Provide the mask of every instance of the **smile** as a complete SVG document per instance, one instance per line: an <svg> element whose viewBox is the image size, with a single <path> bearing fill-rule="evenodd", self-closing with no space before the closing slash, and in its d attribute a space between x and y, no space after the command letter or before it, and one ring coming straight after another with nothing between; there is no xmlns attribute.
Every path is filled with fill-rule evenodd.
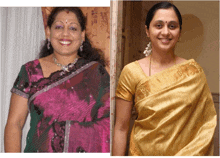
<svg viewBox="0 0 220 158"><path fill-rule="evenodd" d="M170 42L168 41L171 41L171 39L163 38L159 38L160 41L165 44Z"/></svg>
<svg viewBox="0 0 220 158"><path fill-rule="evenodd" d="M71 41L64 40L60 40L62 41L58 41L63 45L67 45L71 44Z"/></svg>

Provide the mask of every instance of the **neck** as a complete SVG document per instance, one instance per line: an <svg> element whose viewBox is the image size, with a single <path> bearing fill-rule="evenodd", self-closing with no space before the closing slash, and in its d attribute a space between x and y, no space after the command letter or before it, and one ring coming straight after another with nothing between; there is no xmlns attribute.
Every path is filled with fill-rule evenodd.
<svg viewBox="0 0 220 158"><path fill-rule="evenodd" d="M53 58L54 56L57 60L57 62L63 65L68 65L70 63L74 62L75 59L79 57L78 56L77 53L76 53L69 55L61 55L57 53L53 53L52 56Z"/></svg>
<svg viewBox="0 0 220 158"><path fill-rule="evenodd" d="M175 62L175 57L174 50L168 51L169 52L165 51L156 50L152 48L151 60L156 64L160 65L158 66L163 66L168 65L174 62Z"/></svg>

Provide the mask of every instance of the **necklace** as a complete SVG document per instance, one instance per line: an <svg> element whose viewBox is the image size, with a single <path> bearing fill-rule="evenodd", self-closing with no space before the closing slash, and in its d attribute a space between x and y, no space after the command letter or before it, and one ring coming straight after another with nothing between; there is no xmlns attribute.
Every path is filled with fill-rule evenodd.
<svg viewBox="0 0 220 158"><path fill-rule="evenodd" d="M151 76L151 59L152 55L151 54L150 58L149 71L149 76ZM176 59L174 55L174 62L175 64L173 65L176 65Z"/></svg>
<svg viewBox="0 0 220 158"><path fill-rule="evenodd" d="M68 64L67 65L63 65L57 62L57 59L55 58L55 56L53 56L53 60L54 60L54 62L57 66L61 67L61 68L63 71L66 71L69 72L69 67L73 67L75 64L77 62L78 58L76 57L74 60L70 65ZM68 65L69 65L69 66Z"/></svg>

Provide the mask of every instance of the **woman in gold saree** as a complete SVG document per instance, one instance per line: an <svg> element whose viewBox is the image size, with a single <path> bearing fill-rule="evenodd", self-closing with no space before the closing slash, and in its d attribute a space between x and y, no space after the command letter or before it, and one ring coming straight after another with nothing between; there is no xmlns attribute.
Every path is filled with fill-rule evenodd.
<svg viewBox="0 0 220 158"><path fill-rule="evenodd" d="M156 156L169 156L174 155L178 156L209 155L213 155L213 138L217 120L214 104L212 98L203 69L194 59L186 60L174 54L174 48L180 36L182 25L182 20L181 15L177 8L172 4L167 2L162 2L153 6L149 11L147 16L145 25L147 35L151 41L145 51L146 57L140 60L131 63L125 66L120 76L116 93L116 119L113 142L113 155L125 155L126 145L132 106L134 105L138 116L134 123L130 138L129 154L135 156L143 155Z"/></svg>

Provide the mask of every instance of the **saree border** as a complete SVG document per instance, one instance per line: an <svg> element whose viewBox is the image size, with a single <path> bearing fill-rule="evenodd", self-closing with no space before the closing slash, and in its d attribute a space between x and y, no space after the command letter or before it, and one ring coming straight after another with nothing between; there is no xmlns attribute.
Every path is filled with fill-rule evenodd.
<svg viewBox="0 0 220 158"><path fill-rule="evenodd" d="M96 63L99 63L95 61L91 61L93 62L90 62L86 64L80 68L73 72L69 75L63 78L58 81L51 84L52 85L47 86L42 89L38 91L29 98L28 102L28 106L29 106L32 100L37 96L57 86L68 80L78 74L82 72L83 71Z"/></svg>
<svg viewBox="0 0 220 158"><path fill-rule="evenodd" d="M17 89L13 87L11 90L11 92L23 97L28 99L29 95L30 94L27 94L18 89Z"/></svg>
<svg viewBox="0 0 220 158"><path fill-rule="evenodd" d="M198 73L201 73L205 75L203 70L201 66L193 59L190 59L182 63L178 64L166 69L159 72L142 80L141 83L138 84L135 93L136 95L135 100L135 104L136 104L142 100L145 97L149 96L154 93L159 91L161 89L167 88L173 85L173 83L181 82L181 80L187 77L194 75Z"/></svg>
<svg viewBox="0 0 220 158"><path fill-rule="evenodd" d="M63 149L64 154L66 152L68 152L69 144L69 137L70 131L71 121L69 120L66 121L65 132L64 145L64 151Z"/></svg>

